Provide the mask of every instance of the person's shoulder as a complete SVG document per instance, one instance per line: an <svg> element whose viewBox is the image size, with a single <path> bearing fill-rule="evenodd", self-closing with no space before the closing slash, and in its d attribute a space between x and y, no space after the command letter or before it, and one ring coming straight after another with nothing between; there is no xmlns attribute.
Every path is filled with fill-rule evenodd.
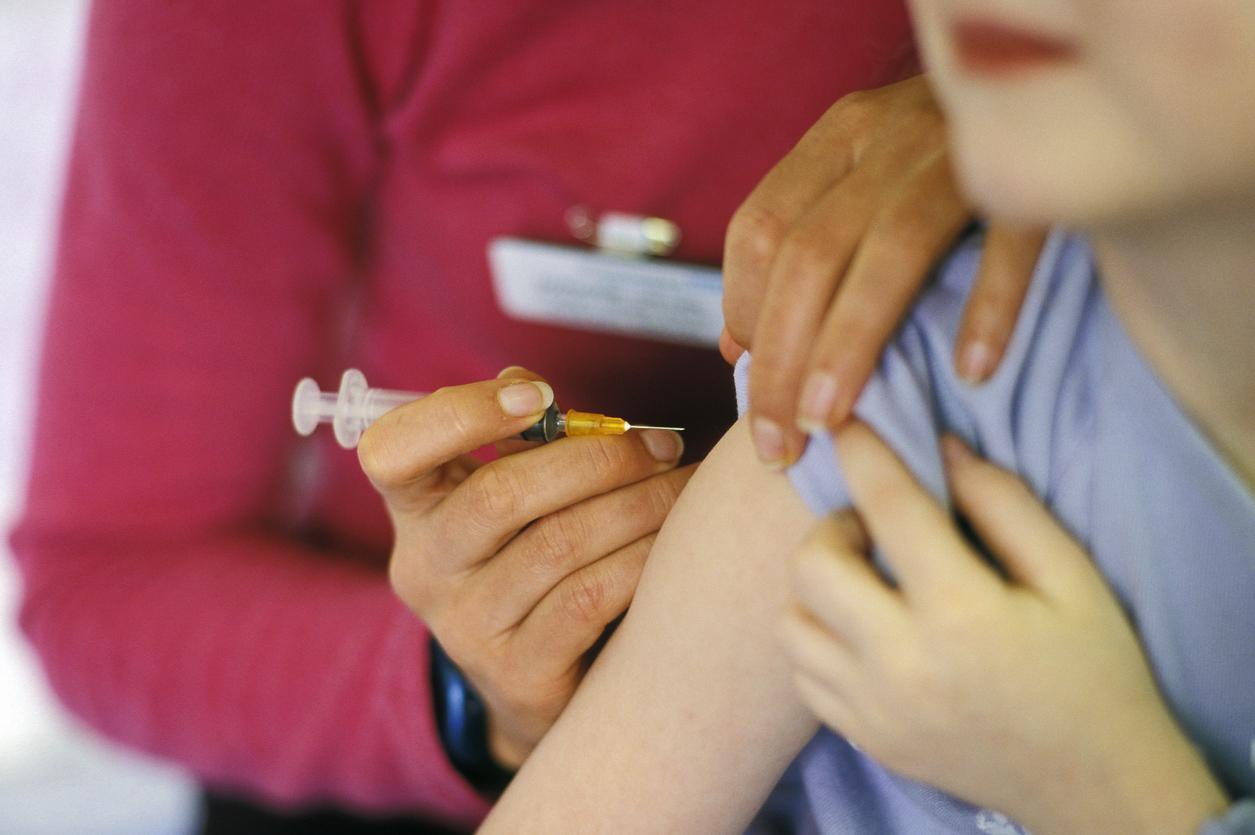
<svg viewBox="0 0 1255 835"><path fill-rule="evenodd" d="M1024 475L1043 494L1054 472L1061 440L1082 434L1090 407L1092 313L1097 288L1090 249L1084 239L1059 231L1047 239L1002 363L989 382L974 387L958 377L953 360L955 342L966 303L978 275L983 236L978 233L965 237L939 266L932 281L884 353L854 412L872 427L902 459L926 488L940 497L947 495L938 439L944 431L956 432L998 464ZM821 514L849 503L829 435L812 436L805 455L789 472L794 485L811 510Z"/></svg>

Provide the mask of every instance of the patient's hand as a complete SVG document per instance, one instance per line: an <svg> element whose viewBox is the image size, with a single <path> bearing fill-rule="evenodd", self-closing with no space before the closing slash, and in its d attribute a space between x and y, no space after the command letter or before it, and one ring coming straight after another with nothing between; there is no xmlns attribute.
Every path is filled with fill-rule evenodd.
<svg viewBox="0 0 1255 835"><path fill-rule="evenodd" d="M797 602L782 624L785 648L795 664L795 686L816 715L887 767L971 801L1014 815L1036 832L1191 832L1226 805L1224 795L1165 707L1133 631L1109 588L1086 554L1018 478L973 456L955 437L944 438L950 486L957 506L1007 573L1004 580L962 537L948 513L914 481L903 465L869 428L856 422L837 433L837 445L846 479L867 534L878 545L899 585L890 587L871 564L861 524L843 516L821 522L794 560L792 579Z"/></svg>

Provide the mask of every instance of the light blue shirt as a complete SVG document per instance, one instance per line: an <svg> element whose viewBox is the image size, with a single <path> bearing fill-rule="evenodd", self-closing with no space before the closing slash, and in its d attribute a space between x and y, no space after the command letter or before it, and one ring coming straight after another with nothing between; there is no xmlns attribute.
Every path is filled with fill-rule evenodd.
<svg viewBox="0 0 1255 835"><path fill-rule="evenodd" d="M956 379L951 359L963 304L977 270L979 239L968 240L952 254L887 351L855 410L904 460L924 486L943 499L947 492L938 441L943 429L958 433L988 459L1020 475L1093 557L1134 622L1166 701L1232 797L1238 799L1223 819L1208 823L1205 833L1255 833L1255 681L1255 499L1158 381L1105 302L1086 243L1057 233L1047 243L1006 357L992 381L974 388ZM798 757L768 806L789 809L790 828L820 833L1023 833L1023 828L994 811L979 809L886 770L831 732L822 731ZM789 474L800 496L818 514L851 504L828 437L818 437ZM739 406L745 411L748 362L742 360L736 371Z"/></svg>

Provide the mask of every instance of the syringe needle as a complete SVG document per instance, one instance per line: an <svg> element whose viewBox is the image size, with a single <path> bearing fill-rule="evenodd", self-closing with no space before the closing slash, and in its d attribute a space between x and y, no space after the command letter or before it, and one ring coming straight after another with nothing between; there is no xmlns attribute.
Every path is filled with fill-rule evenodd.
<svg viewBox="0 0 1255 835"><path fill-rule="evenodd" d="M674 431L679 432L684 431L684 427L659 426L636 424L627 424L627 428L630 430L635 430L654 429Z"/></svg>

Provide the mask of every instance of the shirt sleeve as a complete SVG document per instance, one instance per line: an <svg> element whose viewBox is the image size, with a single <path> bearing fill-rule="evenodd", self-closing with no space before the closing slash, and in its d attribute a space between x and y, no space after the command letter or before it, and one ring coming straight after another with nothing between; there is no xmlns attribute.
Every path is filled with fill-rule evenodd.
<svg viewBox="0 0 1255 835"><path fill-rule="evenodd" d="M373 810L416 812L467 825L481 817L485 805L446 763L432 724L425 630L391 594L384 571L305 544L292 532L288 470L294 447L287 412L292 383L311 369L326 370L337 347L338 315L357 275L363 211L375 170L374 99L355 4L214 4L104 0L93 4L47 324L27 503L12 540L25 583L20 620L59 698L80 718L117 740L178 762L203 780L283 803L331 802Z"/></svg>
<svg viewBox="0 0 1255 835"><path fill-rule="evenodd" d="M928 342L923 332L908 322L897 338L886 347L877 370L864 389L855 408L855 415L868 424L904 462L924 487L943 501L948 500L939 442L940 436L948 421L956 424L961 433L964 422L959 409L945 409L945 387L938 385ZM804 454L788 471L791 482L801 498L817 516L851 505L850 495L843 478L831 436L824 432L811 435ZM752 361L749 354L743 354L734 370L739 412L744 414L748 407L748 382ZM935 326L945 329L947 323L938 320ZM934 295L946 291L934 288Z"/></svg>
<svg viewBox="0 0 1255 835"><path fill-rule="evenodd" d="M1021 475L1039 495L1048 495L1055 448L1067 441L1059 432L1057 415L1075 400L1076 376L1072 361L1094 292L1084 243L1056 231L1047 242L1021 310L1016 328L995 376L979 387L971 387L958 379L950 362L965 303L977 274L983 236L971 234L950 253L894 339L884 348L877 368L855 405L855 415L872 427L930 493L949 505L939 439L944 432L956 433L988 459ZM823 514L849 505L850 501L830 435L819 432L811 437L804 454L788 473L795 488L814 513ZM748 379L752 359L743 355L734 372L740 413L748 409ZM1031 445L1017 439L1033 438Z"/></svg>

